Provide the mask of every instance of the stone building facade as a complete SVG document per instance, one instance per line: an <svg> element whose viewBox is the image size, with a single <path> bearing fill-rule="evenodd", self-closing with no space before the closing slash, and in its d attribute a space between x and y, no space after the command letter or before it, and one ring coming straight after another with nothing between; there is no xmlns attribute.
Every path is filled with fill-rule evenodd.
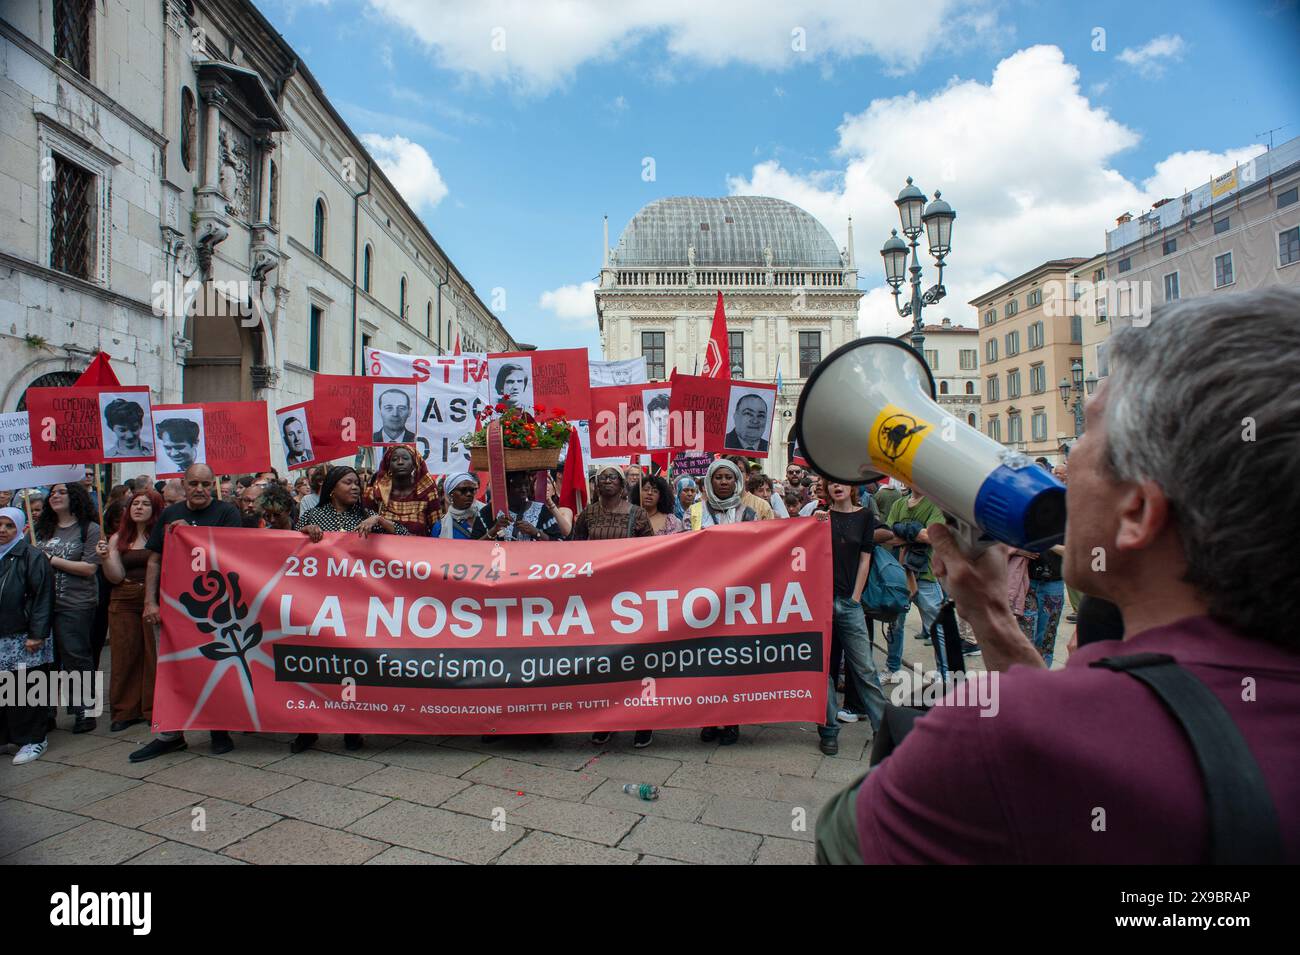
<svg viewBox="0 0 1300 955"><path fill-rule="evenodd" d="M784 474L799 395L810 371L832 350L858 337L858 273L853 263L851 222L848 249L841 251L821 222L793 204L769 197L733 196L722 198L678 197L655 200L637 213L623 231L616 248L610 250L606 225L605 256L595 296L604 357L609 361L645 355L651 380L665 380L674 368L682 374L698 374L711 331L717 291L723 292L734 378L775 383L779 366L783 386L778 396L766 472Z"/></svg>
<svg viewBox="0 0 1300 955"><path fill-rule="evenodd" d="M924 356L935 380L936 400L948 413L972 427L980 429L980 387L979 332L976 328L956 325L948 318L944 318L937 324L925 324L924 329ZM896 337L905 344L911 345L911 328Z"/></svg>
<svg viewBox="0 0 1300 955"><path fill-rule="evenodd" d="M70 382L98 350L108 352L123 383L150 385L154 402L258 400L273 408L311 397L315 373L361 373L364 346L426 354L450 352L458 335L464 350L515 350L516 343L343 121L306 65L248 0L0 0L0 216L0 332L10 343L0 354L0 411L20 408L26 387Z"/></svg>

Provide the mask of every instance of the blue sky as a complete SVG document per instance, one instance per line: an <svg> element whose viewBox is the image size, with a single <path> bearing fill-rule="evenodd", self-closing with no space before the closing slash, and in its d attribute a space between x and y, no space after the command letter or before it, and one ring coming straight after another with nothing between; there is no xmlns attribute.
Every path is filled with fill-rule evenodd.
<svg viewBox="0 0 1300 955"><path fill-rule="evenodd" d="M495 288L505 289L504 321L517 339L547 347L600 346L589 283L600 270L602 214L610 216L610 242L644 203L670 195L766 194L788 199L816 214L843 246L847 216L853 215L865 332L903 330L883 289L878 249L897 219L890 200L910 173L928 193L939 187L958 212L944 306L955 322L975 323L967 299L1050 257L1098 253L1116 216L1205 181L1266 147L1270 127L1277 143L1300 135L1300 93L1296 84L1300 15L1295 2L1173 3L928 2L917 4L792 0L782 3L669 0L656 4L395 0L259 0L260 9L304 59L344 117L372 144L372 151L486 303ZM643 179L644 158L654 158L654 181Z"/></svg>

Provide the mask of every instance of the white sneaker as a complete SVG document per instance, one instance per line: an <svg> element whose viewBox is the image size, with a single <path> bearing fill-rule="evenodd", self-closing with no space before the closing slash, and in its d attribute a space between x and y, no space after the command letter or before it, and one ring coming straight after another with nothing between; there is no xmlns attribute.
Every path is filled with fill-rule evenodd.
<svg viewBox="0 0 1300 955"><path fill-rule="evenodd" d="M902 682L902 674L900 670L884 672L881 677L882 684L896 684Z"/></svg>
<svg viewBox="0 0 1300 955"><path fill-rule="evenodd" d="M14 757L12 761L14 765L22 765L36 760L45 752L48 746L48 740L43 740L38 743L25 744Z"/></svg>
<svg viewBox="0 0 1300 955"><path fill-rule="evenodd" d="M855 723L860 720L858 715L845 709L840 709L836 715L837 720L842 723Z"/></svg>

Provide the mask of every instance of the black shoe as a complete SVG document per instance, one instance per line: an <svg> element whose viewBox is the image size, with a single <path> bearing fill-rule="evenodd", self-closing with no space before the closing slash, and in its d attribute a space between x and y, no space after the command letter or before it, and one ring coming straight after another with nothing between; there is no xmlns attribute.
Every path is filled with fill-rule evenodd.
<svg viewBox="0 0 1300 955"><path fill-rule="evenodd" d="M344 745L346 750L351 751L356 751L361 749L365 746L362 734L344 734Z"/></svg>
<svg viewBox="0 0 1300 955"><path fill-rule="evenodd" d="M608 743L612 737L612 733L608 732L596 732L591 734L590 739L591 744L596 745L602 745Z"/></svg>
<svg viewBox="0 0 1300 955"><path fill-rule="evenodd" d="M159 738L154 739L144 746L128 755L129 762L138 763L152 759L170 752L184 750L188 747L184 737L178 737L170 740L166 740Z"/></svg>
<svg viewBox="0 0 1300 955"><path fill-rule="evenodd" d="M290 744L290 750L291 754L298 754L312 747L317 741L319 735L312 733L299 733Z"/></svg>
<svg viewBox="0 0 1300 955"><path fill-rule="evenodd" d="M699 739L703 742L712 742L718 739L722 731L720 727L712 726L702 728Z"/></svg>
<svg viewBox="0 0 1300 955"><path fill-rule="evenodd" d="M978 644L962 640L962 655L971 655L980 654L981 650Z"/></svg>
<svg viewBox="0 0 1300 955"><path fill-rule="evenodd" d="M230 734L226 731L211 731L211 753L214 755L222 755L233 751L234 747Z"/></svg>
<svg viewBox="0 0 1300 955"><path fill-rule="evenodd" d="M720 744L725 746L735 744L740 739L740 732L739 725L729 725L722 728L720 739Z"/></svg>
<svg viewBox="0 0 1300 955"><path fill-rule="evenodd" d="M97 720L92 717L78 716L75 721L72 730L72 734L81 734L93 731L97 728Z"/></svg>
<svg viewBox="0 0 1300 955"><path fill-rule="evenodd" d="M820 749L822 753L829 756L833 756L837 755L839 751L838 740L834 737L822 737L820 740Z"/></svg>
<svg viewBox="0 0 1300 955"><path fill-rule="evenodd" d="M137 724L145 721L140 718L117 721L112 722L110 726L110 732L117 733Z"/></svg>
<svg viewBox="0 0 1300 955"><path fill-rule="evenodd" d="M645 748L652 744L653 736L653 732L650 730L639 730L635 732L634 741L634 748Z"/></svg>

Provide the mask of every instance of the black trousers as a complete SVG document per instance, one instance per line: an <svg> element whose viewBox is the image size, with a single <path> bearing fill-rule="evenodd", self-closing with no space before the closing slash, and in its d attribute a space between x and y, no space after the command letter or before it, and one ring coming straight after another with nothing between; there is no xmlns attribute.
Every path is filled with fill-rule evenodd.
<svg viewBox="0 0 1300 955"><path fill-rule="evenodd" d="M0 745L6 744L23 745L40 742L46 739L48 722L53 712L52 708L45 706L15 706L0 706ZM49 665L27 669L28 674L39 672L48 675L52 669Z"/></svg>

